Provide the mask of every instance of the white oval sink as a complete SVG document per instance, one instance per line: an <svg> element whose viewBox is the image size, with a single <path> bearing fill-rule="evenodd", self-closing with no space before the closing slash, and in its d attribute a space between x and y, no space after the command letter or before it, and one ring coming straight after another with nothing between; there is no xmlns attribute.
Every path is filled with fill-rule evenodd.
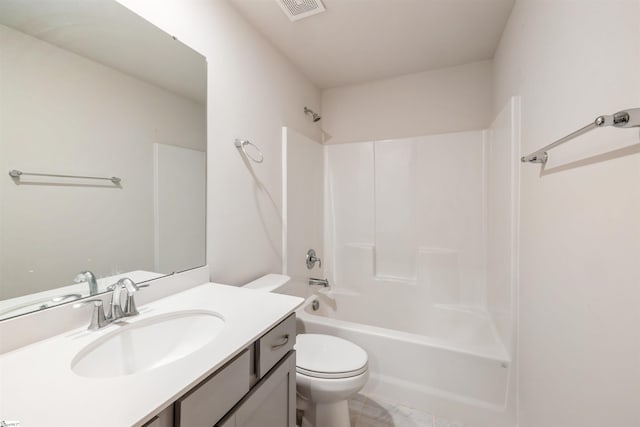
<svg viewBox="0 0 640 427"><path fill-rule="evenodd" d="M88 345L75 356L71 363L71 369L77 374L85 377L104 378L122 376L146 371L166 365L193 353L212 341L224 328L224 319L216 313L205 311L188 311L160 315L125 325Z"/></svg>

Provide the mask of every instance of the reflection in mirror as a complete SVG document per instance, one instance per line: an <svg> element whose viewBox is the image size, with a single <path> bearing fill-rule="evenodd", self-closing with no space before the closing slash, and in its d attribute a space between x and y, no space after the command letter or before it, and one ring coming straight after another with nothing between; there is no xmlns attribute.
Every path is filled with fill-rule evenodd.
<svg viewBox="0 0 640 427"><path fill-rule="evenodd" d="M103 291L124 276L138 283L205 264L206 59L194 51L112 0L1 0L0 11L0 167L0 247L0 319L68 302Z"/></svg>

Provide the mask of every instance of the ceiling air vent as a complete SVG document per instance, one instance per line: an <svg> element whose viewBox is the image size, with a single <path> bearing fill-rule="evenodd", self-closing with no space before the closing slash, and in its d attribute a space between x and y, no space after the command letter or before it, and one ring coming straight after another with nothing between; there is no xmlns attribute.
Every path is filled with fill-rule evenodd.
<svg viewBox="0 0 640 427"><path fill-rule="evenodd" d="M291 21L295 21L320 13L325 11L325 7L320 0L276 0L284 12Z"/></svg>

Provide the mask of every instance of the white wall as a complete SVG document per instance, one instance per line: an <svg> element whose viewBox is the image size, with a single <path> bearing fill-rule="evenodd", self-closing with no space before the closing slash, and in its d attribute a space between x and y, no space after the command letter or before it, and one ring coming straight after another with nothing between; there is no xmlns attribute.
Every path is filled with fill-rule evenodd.
<svg viewBox="0 0 640 427"><path fill-rule="evenodd" d="M7 298L70 284L80 270L91 270L99 277L140 269L153 270L153 142L159 142L203 149L205 141L204 107L190 100L4 26L0 26L1 51L0 90L0 170L4 171L0 180L1 209L0 236L1 258L0 299ZM119 176L122 180L121 189L107 182L25 177L15 182L5 174L10 168L33 172L97 176Z"/></svg>
<svg viewBox="0 0 640 427"><path fill-rule="evenodd" d="M459 66L429 71L365 83L340 87L324 90L322 94L322 128L328 134L324 141L329 144L408 137L487 128L493 118L490 110L492 91L492 61L483 61Z"/></svg>
<svg viewBox="0 0 640 427"><path fill-rule="evenodd" d="M239 285L268 272L280 272L282 263L282 239L281 126L292 127L316 139L320 139L320 130L301 112L305 105L318 110L320 103L319 90L255 30L238 15L225 0L170 0L159 3L147 0L120 0L118 1L206 56L208 63L208 115L207 260L212 272L212 280ZM232 142L237 137L250 140L259 146L264 154L264 163L246 165Z"/></svg>
<svg viewBox="0 0 640 427"><path fill-rule="evenodd" d="M601 129L549 152L550 162L542 173L539 165L525 164L521 165L521 193L519 331L519 423L521 427L600 427L605 426L628 427L640 425L640 341L638 331L640 320L640 141L637 130ZM548 1L521 0L516 3L495 58L494 111L498 111L510 95L522 95L522 152L527 154L586 124L597 116L640 105L640 2L636 0Z"/></svg>

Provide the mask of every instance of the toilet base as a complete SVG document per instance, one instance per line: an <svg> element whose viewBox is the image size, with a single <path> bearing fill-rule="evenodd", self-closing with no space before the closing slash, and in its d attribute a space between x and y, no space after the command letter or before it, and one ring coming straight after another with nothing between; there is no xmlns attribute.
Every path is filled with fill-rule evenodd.
<svg viewBox="0 0 640 427"><path fill-rule="evenodd" d="M347 399L338 402L328 403L320 403L314 404L310 402L304 413L302 423L302 427L350 427L350 419Z"/></svg>

